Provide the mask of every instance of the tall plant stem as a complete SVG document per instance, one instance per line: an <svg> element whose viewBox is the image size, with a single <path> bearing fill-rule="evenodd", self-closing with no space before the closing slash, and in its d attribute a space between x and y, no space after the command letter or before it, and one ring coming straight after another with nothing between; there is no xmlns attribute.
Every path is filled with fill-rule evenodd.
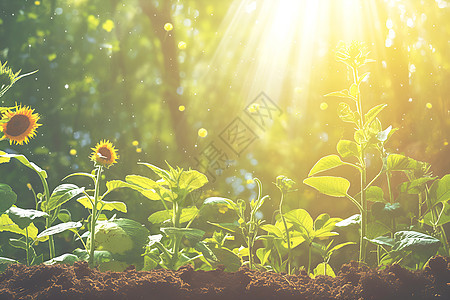
<svg viewBox="0 0 450 300"><path fill-rule="evenodd" d="M90 234L90 245L89 264L90 268L95 267L94 256L95 252L95 229L97 218L97 203L98 205L100 191L99 191L101 175L102 171L102 166L98 166L96 171L97 171L95 184L94 197L93 207L92 208Z"/></svg>
<svg viewBox="0 0 450 300"><path fill-rule="evenodd" d="M281 190L281 197L279 209L280 215L285 229L287 242L288 248L288 260L287 267L288 275L291 275L291 262L292 258L291 249L290 235L286 221L282 210L282 206L284 198L284 194L283 190L279 189Z"/></svg>
<svg viewBox="0 0 450 300"><path fill-rule="evenodd" d="M311 264L311 256L312 246L311 241L308 245L308 263L307 272L308 276L310 274ZM325 268L326 270L326 265Z"/></svg>
<svg viewBox="0 0 450 300"><path fill-rule="evenodd" d="M45 178L40 172L37 173L40 179L43 186L45 199L45 202L48 206L48 202L50 198L50 193L47 182ZM53 235L50 235L48 240L49 246L49 256L52 260L55 256L55 247L54 242ZM51 226L51 217L47 217L49 218L46 218L46 223L45 225L46 229L50 228ZM41 207L41 210L49 214L51 212L47 211L47 207Z"/></svg>
<svg viewBox="0 0 450 300"><path fill-rule="evenodd" d="M174 245L172 258L171 263L171 269L175 269L179 254L180 249L181 239L182 237L178 235L175 235ZM182 212L179 208L178 202L174 201L173 200L172 214L173 212L172 218L173 224L175 228L179 228L180 226L180 222L181 212Z"/></svg>
<svg viewBox="0 0 450 300"><path fill-rule="evenodd" d="M30 265L29 258L29 242L28 227L25 228L26 236L26 265L28 266Z"/></svg>
<svg viewBox="0 0 450 300"><path fill-rule="evenodd" d="M366 241L365 239L367 227L367 208L366 191L367 179L365 157L365 146L363 142L359 142L360 147L361 151L359 159L361 166L360 172L361 176L361 189L360 196L361 212L360 245L359 261L364 263L366 258ZM357 95L356 93L357 103L357 108L360 118L360 129L364 129L365 125L363 115L362 102L358 86ZM354 84L358 85L359 80L357 68L353 66L353 74Z"/></svg>

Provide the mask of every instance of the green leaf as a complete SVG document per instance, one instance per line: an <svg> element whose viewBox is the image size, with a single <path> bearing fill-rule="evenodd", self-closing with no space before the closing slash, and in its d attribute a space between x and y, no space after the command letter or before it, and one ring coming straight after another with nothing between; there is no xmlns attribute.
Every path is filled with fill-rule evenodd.
<svg viewBox="0 0 450 300"><path fill-rule="evenodd" d="M438 177L423 177L407 182L403 182L400 186L400 190L402 193L415 194L419 194L425 190L426 184L427 182L435 180Z"/></svg>
<svg viewBox="0 0 450 300"><path fill-rule="evenodd" d="M394 128L393 130L392 126L387 127L384 131L380 131L376 136L377 140L384 143L385 142L391 137L394 132L398 130L398 128Z"/></svg>
<svg viewBox="0 0 450 300"><path fill-rule="evenodd" d="M62 181L63 181L68 178L75 176L82 176L90 178L95 181L95 175L88 173L80 172L76 172L78 173L73 173L68 175L61 180Z"/></svg>
<svg viewBox="0 0 450 300"><path fill-rule="evenodd" d="M350 107L347 103L341 102L339 105L338 111L338 115L339 117L342 121L357 124L358 122L358 113L352 111Z"/></svg>
<svg viewBox="0 0 450 300"><path fill-rule="evenodd" d="M39 174L42 178L46 179L47 178L47 174L45 170L43 170L38 166L32 162L28 161L28 160L24 155L18 154L13 154L3 153L5 154L0 154L0 157L7 158L14 158L24 165L30 168Z"/></svg>
<svg viewBox="0 0 450 300"><path fill-rule="evenodd" d="M313 271L313 275L315 276L322 275L326 275L334 278L336 276L332 268L328 263L324 262L320 263L319 263L315 269Z"/></svg>
<svg viewBox="0 0 450 300"><path fill-rule="evenodd" d="M286 220L292 223L298 227L301 231L303 233L309 238L309 236L313 233L314 229L314 224L313 220L310 215L306 210L302 209L294 209L284 214Z"/></svg>
<svg viewBox="0 0 450 300"><path fill-rule="evenodd" d="M340 228L344 228L352 226L359 226L361 221L361 217L360 214L355 214L335 224L335 226Z"/></svg>
<svg viewBox="0 0 450 300"><path fill-rule="evenodd" d="M390 154L387 158L387 169L390 171L399 171L422 169L424 163L422 162L417 161L411 158L398 154Z"/></svg>
<svg viewBox="0 0 450 300"><path fill-rule="evenodd" d="M127 207L125 203L118 201L109 201L100 200L97 204L97 209L100 210L105 210L109 211L116 210L125 213L127 212ZM85 208L92 209L93 206L87 197L81 197L77 199L77 203L78 202L84 206Z"/></svg>
<svg viewBox="0 0 450 300"><path fill-rule="evenodd" d="M370 124L377 116L387 105L388 104L381 104L374 107L367 112L364 117L365 123L366 124Z"/></svg>
<svg viewBox="0 0 450 300"><path fill-rule="evenodd" d="M440 179L435 181L432 185L430 189L428 197L429 197L431 204L432 208L433 207L438 203L445 202L449 200L450 198L450 174L447 174Z"/></svg>
<svg viewBox="0 0 450 300"><path fill-rule="evenodd" d="M227 248L210 248L210 249L214 254L218 260L220 264L224 265L225 266L225 270L223 271L230 272L237 272L241 266L241 261L240 257Z"/></svg>
<svg viewBox="0 0 450 300"><path fill-rule="evenodd" d="M341 177L325 176L318 177L311 177L307 178L302 182L316 189L320 192L326 195L337 197L346 197L347 193L350 186L350 182L346 179Z"/></svg>
<svg viewBox="0 0 450 300"><path fill-rule="evenodd" d="M108 251L99 250L95 250L94 253L94 264L98 265L99 264L111 261L113 260L113 255ZM89 258L89 253L85 250L80 249L76 249L72 252L81 260L83 260L87 261Z"/></svg>
<svg viewBox="0 0 450 300"><path fill-rule="evenodd" d="M44 212L31 209L23 209L13 206L8 210L8 214L12 221L20 227L18 228L24 229L30 225L33 221L34 219L44 217L48 217L49 215L48 214Z"/></svg>
<svg viewBox="0 0 450 300"><path fill-rule="evenodd" d="M113 180L106 182L106 186L109 192L119 188L130 188L139 191L143 190L142 189L141 187L130 183L119 180ZM130 174L129 176L131 176Z"/></svg>
<svg viewBox="0 0 450 300"><path fill-rule="evenodd" d="M354 100L356 99L350 95L348 89L342 89L344 90L329 93L323 96L327 97L332 96L344 98L348 98Z"/></svg>
<svg viewBox="0 0 450 300"><path fill-rule="evenodd" d="M376 202L372 205L371 210L373 215L376 219L387 218L391 218L396 217L402 215L403 212L401 208L400 203L396 202L397 203L388 203Z"/></svg>
<svg viewBox="0 0 450 300"><path fill-rule="evenodd" d="M355 245L358 243L352 242L346 242L339 244L335 246L329 250L327 251L327 255L330 257L334 252L344 247L344 246L351 245Z"/></svg>
<svg viewBox="0 0 450 300"><path fill-rule="evenodd" d="M135 185L143 189L153 189L158 188L161 186L156 182L146 177L137 175L127 175L125 179L128 183Z"/></svg>
<svg viewBox="0 0 450 300"><path fill-rule="evenodd" d="M370 187L366 189L366 197L367 201L376 202L381 202L385 203L387 202L384 198L384 194L382 189L380 187L376 186L370 186Z"/></svg>
<svg viewBox="0 0 450 300"><path fill-rule="evenodd" d="M363 74L358 78L358 83L357 81L358 86L364 81L367 76L369 76L370 72L367 72Z"/></svg>
<svg viewBox="0 0 450 300"><path fill-rule="evenodd" d="M74 197L84 192L84 187L80 188L77 186L73 184L62 184L55 188L50 197L49 202L45 201L42 206L48 212L49 212L55 209L68 201Z"/></svg>
<svg viewBox="0 0 450 300"><path fill-rule="evenodd" d="M395 244L395 242L393 238L382 236L380 236L373 239L366 239L370 242L376 245L382 246L386 246L393 247Z"/></svg>
<svg viewBox="0 0 450 300"><path fill-rule="evenodd" d="M59 256L44 262L42 263L46 265L63 264L67 264L72 265L76 262L80 260L76 255L68 253L66 253Z"/></svg>
<svg viewBox="0 0 450 300"><path fill-rule="evenodd" d="M154 224L161 224L167 220L171 220L172 216L172 213L166 210L161 210L163 211L158 211L149 216L148 221ZM192 207L184 208L182 210L180 218L180 223L183 223L188 222L198 214L198 210L197 207L193 206Z"/></svg>
<svg viewBox="0 0 450 300"><path fill-rule="evenodd" d="M360 155L360 148L355 142L348 140L340 140L337 145L337 150L339 154L343 157L348 157L352 156L359 157Z"/></svg>
<svg viewBox="0 0 450 300"><path fill-rule="evenodd" d="M180 189L186 190L190 192L199 188L205 185L208 181L207 177L203 174L195 170L191 170L187 171L182 171L178 183Z"/></svg>
<svg viewBox="0 0 450 300"><path fill-rule="evenodd" d="M329 156L322 157L313 167L310 171L308 175L308 177L324 171L332 169L339 166L344 165L344 163L340 158L339 156L335 155L327 155Z"/></svg>
<svg viewBox="0 0 450 300"><path fill-rule="evenodd" d="M270 224L264 224L260 226L261 229L273 234L278 237L283 238L283 232L277 226Z"/></svg>
<svg viewBox="0 0 450 300"><path fill-rule="evenodd" d="M27 245L25 240L19 239L10 238L9 241L9 245L15 248L20 249L26 250L27 249Z"/></svg>
<svg viewBox="0 0 450 300"><path fill-rule="evenodd" d="M161 231L167 235L170 236L184 237L185 238L193 244L194 244L202 240L205 233L203 230L191 228L180 228L170 227L166 227L164 228L160 228Z"/></svg>
<svg viewBox="0 0 450 300"><path fill-rule="evenodd" d="M212 223L214 222L207 221L207 223L212 225L229 232L234 233L235 233L239 226L237 223L238 222L232 223Z"/></svg>
<svg viewBox="0 0 450 300"><path fill-rule="evenodd" d="M10 186L5 184L0 183L0 215L1 215L8 210L11 206L15 204L17 199L17 196Z"/></svg>
<svg viewBox="0 0 450 300"><path fill-rule="evenodd" d="M362 144L366 142L366 137L365 139L364 133L362 129L358 130L356 130L354 134L354 139L358 144Z"/></svg>
<svg viewBox="0 0 450 300"><path fill-rule="evenodd" d="M394 251L412 251L416 254L427 256L431 256L436 254L438 249L441 244L439 240L433 237L419 232L411 231L397 231L394 236L395 243L392 249Z"/></svg>
<svg viewBox="0 0 450 300"><path fill-rule="evenodd" d="M5 231L16 233L21 235L26 236L26 230L21 228L11 220L11 219L6 212L5 214L1 215L0 216L0 232ZM32 222L27 228L28 232L28 237L34 239L35 239L38 233L38 230Z"/></svg>
<svg viewBox="0 0 450 300"><path fill-rule="evenodd" d="M163 178L170 178L170 173L165 170L151 164L147 163L138 163L147 166L149 168L160 177Z"/></svg>
<svg viewBox="0 0 450 300"><path fill-rule="evenodd" d="M433 221L432 211L430 211L425 215L423 219L426 224L432 226L438 226L446 224L450 222L450 203L448 202L444 202L442 208L439 208L439 213L440 217L437 218L439 219Z"/></svg>
<svg viewBox="0 0 450 300"><path fill-rule="evenodd" d="M61 209L57 215L58 219L64 223L70 222L71 220L71 214L69 210L65 209Z"/></svg>
<svg viewBox="0 0 450 300"><path fill-rule="evenodd" d="M68 222L66 223L62 223L51 227L43 231L37 236L36 240L41 241L46 237L54 235L70 229L78 228L82 226L82 222Z"/></svg>

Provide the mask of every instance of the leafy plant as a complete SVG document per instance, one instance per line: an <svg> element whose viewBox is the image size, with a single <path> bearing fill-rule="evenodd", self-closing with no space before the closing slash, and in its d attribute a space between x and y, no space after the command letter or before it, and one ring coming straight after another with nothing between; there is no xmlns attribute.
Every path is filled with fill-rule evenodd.
<svg viewBox="0 0 450 300"><path fill-rule="evenodd" d="M198 215L203 206L199 209L194 205L189 205L187 198L190 193L204 186L208 181L205 175L195 170L184 170L180 168L173 168L168 163L168 171L147 163L141 163L153 171L160 179L156 181L149 178L138 175L130 175L126 176L126 182L116 182L119 186L131 188L138 191L147 198L154 201L160 201L165 209L155 212L149 216L148 220L153 224L164 225L160 229L163 234L152 235L146 251L146 269L154 268L161 266L171 269L177 269L181 266L201 257L204 253L207 257L212 255L210 249L201 241L205 232L198 229L190 228L191 224ZM183 247L183 242L189 246Z"/></svg>
<svg viewBox="0 0 450 300"><path fill-rule="evenodd" d="M381 123L377 116L387 105L379 104L367 111L363 111L363 103L360 91L360 85L367 80L369 73L359 74L361 68L368 62L373 61L367 59L368 53L363 43L353 41L349 46L341 42L338 46L336 52L336 60L345 63L353 76L353 81L349 88L325 95L349 99L355 110L346 102L340 102L338 112L340 120L353 124L355 130L353 134L353 140L340 140L337 145L337 151L340 155L329 155L321 158L311 169L307 177L303 182L326 195L337 197L345 197L351 200L359 210L360 214L343 221L337 226L346 227L356 223L360 228L360 241L359 262L366 262L366 247L367 241L388 233L394 238L400 239L408 237L401 234L397 234L398 230L409 230L406 222L398 224L397 220L402 218L403 211L408 209L410 200L405 200L415 193L418 197L418 212L411 212L410 219L431 225L435 233L439 236L445 251L448 255L448 243L445 232L442 226L442 221L446 222L449 188L446 176L434 182L430 193L426 185L437 177L431 177L429 170L429 164L412 159L403 155L390 153L386 148L386 143L396 130L390 126L383 130ZM315 176L320 173L344 165L352 167L359 171L360 176L359 193L353 197L348 194L350 183L346 178L331 176ZM368 181L367 175L368 167L366 155L370 149L375 151L379 158L380 164L379 170L375 176ZM392 186L391 173L398 171L404 172L408 180L401 185L399 196L395 200ZM388 192L388 201L384 199L384 193L381 188L373 185L381 175L385 175ZM422 214L424 205L427 206L426 214ZM370 210L368 202L374 202ZM354 161L343 161L342 158L350 159Z"/></svg>

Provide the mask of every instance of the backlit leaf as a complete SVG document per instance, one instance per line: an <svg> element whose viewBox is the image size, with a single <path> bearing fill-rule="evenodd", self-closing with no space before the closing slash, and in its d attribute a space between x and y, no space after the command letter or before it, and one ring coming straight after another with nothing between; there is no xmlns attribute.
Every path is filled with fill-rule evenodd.
<svg viewBox="0 0 450 300"><path fill-rule="evenodd" d="M13 205L16 203L17 197L17 196L10 186L5 184L0 183L0 215L1 215L6 211Z"/></svg>
<svg viewBox="0 0 450 300"><path fill-rule="evenodd" d="M311 177L307 178L302 182L316 189L320 192L326 195L337 197L346 197L347 193L350 186L350 182L346 179L341 177L325 176L318 177Z"/></svg>
<svg viewBox="0 0 450 300"><path fill-rule="evenodd" d="M343 163L339 156L335 155L327 155L329 156L322 157L313 167L310 171L308 175L309 176L311 176L324 171L332 169L339 166L344 165L344 161Z"/></svg>

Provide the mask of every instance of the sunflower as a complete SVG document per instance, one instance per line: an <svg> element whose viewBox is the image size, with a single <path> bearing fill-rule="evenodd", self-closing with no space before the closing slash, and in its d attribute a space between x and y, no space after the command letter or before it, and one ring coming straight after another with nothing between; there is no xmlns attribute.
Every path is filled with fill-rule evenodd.
<svg viewBox="0 0 450 300"><path fill-rule="evenodd" d="M2 139L8 138L11 144L15 143L21 145L24 143L27 144L29 140L36 135L36 128L42 125L37 123L40 117L37 113L33 114L34 110L26 106L18 106L15 111L7 110L1 118L6 121L2 123L0 128L4 135Z"/></svg>
<svg viewBox="0 0 450 300"><path fill-rule="evenodd" d="M117 150L109 140L102 140L93 148L91 148L93 151L90 157L91 160L107 168L109 168L112 164L116 163L119 157L117 153Z"/></svg>

